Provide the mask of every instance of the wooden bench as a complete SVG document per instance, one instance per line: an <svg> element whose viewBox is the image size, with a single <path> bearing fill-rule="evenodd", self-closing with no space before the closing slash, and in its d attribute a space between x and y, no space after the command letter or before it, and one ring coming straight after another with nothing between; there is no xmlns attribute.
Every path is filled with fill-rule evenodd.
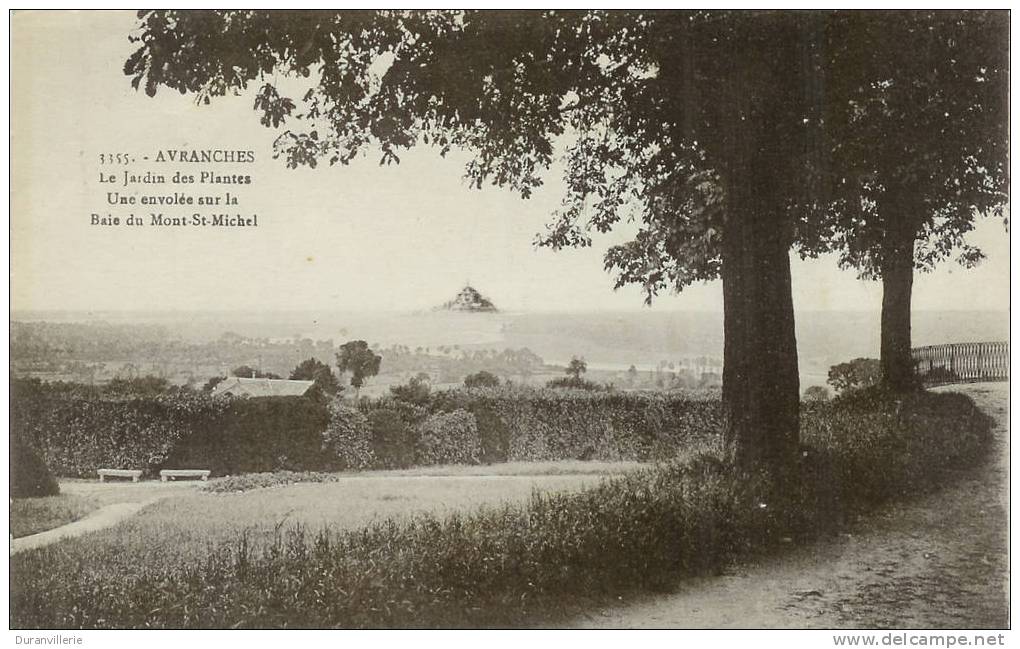
<svg viewBox="0 0 1020 649"><path fill-rule="evenodd" d="M103 483L106 477L131 478L131 482L137 482L141 476L143 472L142 470L112 469L98 469L99 481Z"/></svg>
<svg viewBox="0 0 1020 649"><path fill-rule="evenodd" d="M210 470L186 469L165 469L160 471L161 481L173 480L179 478L199 478L205 482L210 474Z"/></svg>

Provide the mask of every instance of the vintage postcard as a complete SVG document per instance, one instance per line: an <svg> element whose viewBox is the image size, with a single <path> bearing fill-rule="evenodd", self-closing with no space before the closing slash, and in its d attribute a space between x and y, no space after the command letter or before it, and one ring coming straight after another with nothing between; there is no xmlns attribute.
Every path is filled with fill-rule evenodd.
<svg viewBox="0 0 1020 649"><path fill-rule="evenodd" d="M791 645L1005 645L1009 627L1009 12L1000 10L281 10L11 11L9 641L16 644L89 644L91 630L136 629L816 629L782 637Z"/></svg>

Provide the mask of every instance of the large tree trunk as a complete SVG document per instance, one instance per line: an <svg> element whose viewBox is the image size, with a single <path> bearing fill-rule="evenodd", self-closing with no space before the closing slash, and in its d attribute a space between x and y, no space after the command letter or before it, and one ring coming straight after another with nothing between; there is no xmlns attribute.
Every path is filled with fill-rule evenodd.
<svg viewBox="0 0 1020 649"><path fill-rule="evenodd" d="M724 342L723 398L726 421L725 436L729 455L738 466L749 469L756 466L785 467L791 464L797 452L799 437L799 382L788 245L777 215L741 208L730 198L723 250Z"/></svg>
<svg viewBox="0 0 1020 649"><path fill-rule="evenodd" d="M909 222L911 215L892 213L882 247L881 272L883 287L883 296L881 318L881 341L880 345L882 381L890 389L897 392L907 392L915 387L913 362L911 354L911 300L913 276L915 233Z"/></svg>
<svg viewBox="0 0 1020 649"><path fill-rule="evenodd" d="M704 62L721 83L719 95L699 98L693 61L699 51L681 38L678 68L681 79L681 96L707 103L715 131L705 144L724 191L724 215L721 234L724 325L723 401L727 450L732 461L741 469L767 468L781 476L793 467L799 445L799 379L789 254L793 236L789 205L792 189L801 187L792 175L800 172L800 165L789 160L804 153L790 143L803 137L804 121L797 109L814 101L813 66L809 32L801 31L808 24L781 14L762 15L763 25L780 28L765 36L756 16L736 25L730 34L732 48L721 61ZM684 115L696 115L698 111L684 110Z"/></svg>
<svg viewBox="0 0 1020 649"><path fill-rule="evenodd" d="M726 192L726 214L722 236L722 271L724 302L724 353L723 398L726 422L725 437L730 458L740 467L746 469L762 466L777 470L791 466L799 446L799 379L789 254L791 230L772 159L776 154L778 133L768 128L742 128L744 124L733 123L735 137L729 152L729 163L722 176Z"/></svg>

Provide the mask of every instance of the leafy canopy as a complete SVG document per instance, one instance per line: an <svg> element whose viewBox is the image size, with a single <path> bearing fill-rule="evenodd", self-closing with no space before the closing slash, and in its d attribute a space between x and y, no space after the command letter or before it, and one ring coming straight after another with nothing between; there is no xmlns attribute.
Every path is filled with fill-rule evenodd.
<svg viewBox="0 0 1020 649"><path fill-rule="evenodd" d="M338 379L329 366L315 358L309 358L298 364L292 371L289 377L292 380L309 380L314 381L317 387L326 395L334 395L342 389Z"/></svg>
<svg viewBox="0 0 1020 649"><path fill-rule="evenodd" d="M371 350L365 340L355 340L342 344L337 355L337 361L340 372L351 372L350 384L356 389L360 389L363 385L366 378L377 375L380 369L382 357Z"/></svg>
<svg viewBox="0 0 1020 649"><path fill-rule="evenodd" d="M1001 36L1006 12L772 11L450 11L142 11L135 41L141 44L124 66L134 85L152 95L162 86L195 95L199 101L252 89L262 125L280 130L274 150L290 167L345 164L370 151L380 151L380 164L399 162L401 151L420 145L472 153L465 173L472 186L505 185L527 198L542 184L542 175L561 152L566 191L541 246L590 246L592 232L606 232L624 220L637 224L634 239L607 252L605 266L616 274L616 284L640 283L648 295L719 277L727 193L740 186L747 170L733 164L734 152L750 140L766 152L767 185L783 198L785 236L808 256L839 249L844 263L868 274L875 266L875 240L888 228L876 206L895 184L908 184L924 201L918 264L926 267L961 247L966 261L978 256L961 241L976 211L1001 209L1005 175L1004 82L1007 69Z"/></svg>
<svg viewBox="0 0 1020 649"><path fill-rule="evenodd" d="M724 227L721 190L737 173L729 164L733 149L753 133L769 132L769 174L780 193L801 204L821 186L820 142L828 89L822 78L848 57L831 46L846 18L827 12L644 11L455 11L293 12L231 11L213 12L141 11L138 49L126 63L125 72L151 96L161 86L196 95L200 101L252 88L263 125L280 129L274 150L290 167L348 163L371 149L381 151L381 165L399 161L401 151L420 144L437 148L442 156L457 148L473 154L465 172L474 188L488 183L508 187L528 198L542 183L542 174L562 151L566 194L540 244L554 247L591 245L590 232L606 232L625 219L639 224L633 243L611 249L604 263L617 273L617 284L640 282L650 296L667 285L676 289L720 275L719 240ZM292 79L297 92L284 91L281 79Z"/></svg>
<svg viewBox="0 0 1020 649"><path fill-rule="evenodd" d="M814 237L805 237L804 254L838 250L842 266L856 268L862 277L879 278L886 254L899 254L888 241L899 233L910 241L917 239L912 265L926 271L958 251L958 261L968 267L983 257L981 251L965 242L963 236L973 228L976 213L1003 216L1008 197L1008 12L904 11L896 12L858 12L848 27L847 39L865 44L856 58L860 83L846 88L843 110L832 113L832 166L837 179L827 217L816 224L824 230Z"/></svg>

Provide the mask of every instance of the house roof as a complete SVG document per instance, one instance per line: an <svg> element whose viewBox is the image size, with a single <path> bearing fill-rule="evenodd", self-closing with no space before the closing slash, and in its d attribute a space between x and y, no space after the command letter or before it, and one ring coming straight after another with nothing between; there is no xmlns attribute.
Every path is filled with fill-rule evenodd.
<svg viewBox="0 0 1020 649"><path fill-rule="evenodd" d="M239 396L259 397L278 396L302 396L314 385L314 381L255 378L230 377L218 383L213 391L214 395L229 394Z"/></svg>

